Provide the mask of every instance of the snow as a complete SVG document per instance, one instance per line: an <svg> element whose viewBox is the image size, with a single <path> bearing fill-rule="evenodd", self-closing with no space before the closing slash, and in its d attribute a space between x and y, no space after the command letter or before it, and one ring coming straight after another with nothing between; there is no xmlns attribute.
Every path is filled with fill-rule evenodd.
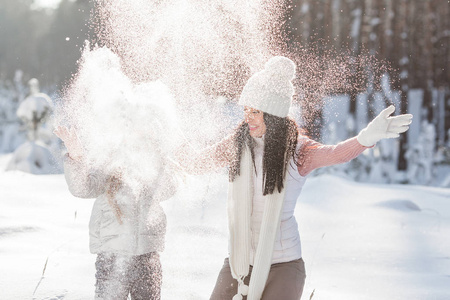
<svg viewBox="0 0 450 300"><path fill-rule="evenodd" d="M417 89L412 89L408 91L408 107L407 112L413 114L415 119L420 120L425 119L421 116L423 115L422 105L424 93L423 90ZM408 137L408 141L409 145L414 145L417 141L420 135L421 127L421 121L416 121L411 123L410 127L407 133Z"/></svg>
<svg viewBox="0 0 450 300"><path fill-rule="evenodd" d="M355 39L358 37L360 31L361 19L362 12L361 9L356 9L352 11L352 16L354 17L351 28L350 36Z"/></svg>
<svg viewBox="0 0 450 300"><path fill-rule="evenodd" d="M21 133L21 130L19 122L12 122L5 125L0 129L0 153L7 153L13 151L27 140L25 135L23 131Z"/></svg>
<svg viewBox="0 0 450 300"><path fill-rule="evenodd" d="M307 273L307 279L303 299L308 299L314 290L313 299L352 300L377 299L442 300L450 298L450 189L408 185L388 185L356 183L330 174L309 178L299 199L296 210ZM69 194L63 175L34 175L17 171L3 171L12 154L0 155L0 299L92 299L94 291L95 257L88 250L88 222L93 199L78 199ZM163 267L163 284L162 299L208 299L227 252L226 194L227 178L222 172L210 176L188 177L185 184L174 198L163 203L168 219L166 250L161 255Z"/></svg>
<svg viewBox="0 0 450 300"><path fill-rule="evenodd" d="M35 0L33 3L33 7L38 8L47 8L56 9L60 3L62 1L60 0Z"/></svg>
<svg viewBox="0 0 450 300"><path fill-rule="evenodd" d="M301 9L302 14L306 14L309 10L309 4L307 3L303 3Z"/></svg>
<svg viewBox="0 0 450 300"><path fill-rule="evenodd" d="M57 162L54 158L51 152L45 144L36 143L29 141L24 143L15 150L11 159L7 166L6 170L18 170L34 174L53 174L62 172L62 168L58 166Z"/></svg>
<svg viewBox="0 0 450 300"><path fill-rule="evenodd" d="M18 117L24 120L31 122L35 117L39 120L44 116L50 112L51 108L52 102L49 96L43 93L39 93L31 95L24 100L20 105L17 111Z"/></svg>
<svg viewBox="0 0 450 300"><path fill-rule="evenodd" d="M91 168L100 169L109 174L119 170L130 187L137 182L147 181L151 183L157 176L158 167L163 161L159 156L160 150L164 153L169 153L180 139L180 130L178 125L174 99L166 85L160 80L142 83L133 83L123 72L120 58L107 47L90 49L88 42L83 52L83 56L78 73L67 92L56 114L55 124L76 128L78 137L83 147L86 160L91 162Z"/></svg>

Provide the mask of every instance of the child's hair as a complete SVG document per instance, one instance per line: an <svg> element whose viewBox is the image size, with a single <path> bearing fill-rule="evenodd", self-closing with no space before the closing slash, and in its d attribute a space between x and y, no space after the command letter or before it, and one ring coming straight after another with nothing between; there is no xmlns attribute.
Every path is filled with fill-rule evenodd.
<svg viewBox="0 0 450 300"><path fill-rule="evenodd" d="M108 203L111 207L117 220L119 224L123 224L122 217L122 212L119 207L117 202L115 199L116 194L123 184L122 180L117 176L110 176L108 180L107 193L106 191L108 202Z"/></svg>

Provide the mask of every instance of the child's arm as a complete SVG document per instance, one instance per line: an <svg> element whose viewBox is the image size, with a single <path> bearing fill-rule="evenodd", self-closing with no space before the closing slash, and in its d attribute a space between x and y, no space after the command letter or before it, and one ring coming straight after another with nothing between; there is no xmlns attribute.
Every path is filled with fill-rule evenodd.
<svg viewBox="0 0 450 300"><path fill-rule="evenodd" d="M58 126L54 132L64 143L68 151L68 152L64 157L64 169L66 181L70 191L74 196L82 198L94 198L105 192L107 183L106 176L103 175L102 172L91 170L84 158L84 150L74 128L69 128L62 126Z"/></svg>
<svg viewBox="0 0 450 300"><path fill-rule="evenodd" d="M107 178L102 172L89 169L83 161L79 160L73 159L67 153L64 158L64 172L66 181L68 185L69 190L74 196L82 198L95 198L102 194L106 192Z"/></svg>

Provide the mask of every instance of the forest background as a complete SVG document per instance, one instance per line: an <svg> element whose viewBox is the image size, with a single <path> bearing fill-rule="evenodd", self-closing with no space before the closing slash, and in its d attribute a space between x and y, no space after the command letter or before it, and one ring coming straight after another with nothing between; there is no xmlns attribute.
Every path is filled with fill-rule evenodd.
<svg viewBox="0 0 450 300"><path fill-rule="evenodd" d="M341 56L349 58L364 55L382 63L383 67L373 73L388 72L392 89L398 91L400 96L400 111L408 112L408 96L411 90L421 90L420 116L416 116L416 121L426 120L436 127L435 147L446 147L449 142L450 116L450 46L450 5L448 0L296 0L277 0L284 9L276 28L270 28L272 35L281 38L274 40L285 52L304 51L305 55L312 53L319 58L314 65L313 75L319 80L331 81L329 61ZM26 84L30 78L37 78L43 91L56 100L76 73L83 46L86 40L93 44L105 44L100 28L105 20L95 19L95 1L83 0L64 0L54 2L53 6L44 6L33 0L0 0L0 90L5 95L2 101L12 102L15 107L27 96ZM300 82L302 97L320 97L341 94L349 94L348 114L355 114L358 94L363 86L368 94L367 114L370 120L376 112L371 106L373 98L369 73L367 78L354 78L354 85L327 84L325 90L318 90L316 85ZM320 105L301 107L315 121L305 125L306 129L319 128L323 123L323 111ZM226 90L219 87L211 92L224 97L234 102L243 86L238 83L231 89ZM402 135L397 169L406 169L405 153L407 149L407 135ZM5 124L19 121L0 113L0 128ZM309 135L319 140L321 132L310 130ZM3 146L3 152L14 151Z"/></svg>

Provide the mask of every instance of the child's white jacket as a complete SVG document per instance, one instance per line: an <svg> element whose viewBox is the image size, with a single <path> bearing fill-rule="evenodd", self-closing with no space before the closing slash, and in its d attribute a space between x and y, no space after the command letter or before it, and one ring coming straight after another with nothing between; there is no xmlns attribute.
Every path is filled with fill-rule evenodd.
<svg viewBox="0 0 450 300"><path fill-rule="evenodd" d="M125 255L139 255L156 251L163 251L166 228L166 216L159 202L170 198L175 192L175 182L170 173L160 174L158 181L158 190L154 190L150 187L143 188L139 193L135 193L131 188L125 185L114 195L114 201L121 212L120 222L115 214L114 209L108 201L107 188L108 175L104 174L99 170L90 169L83 163L72 159L66 154L64 161L65 178L70 191L74 196L82 198L96 198L93 207L89 224L90 244L91 253L107 252Z"/></svg>

